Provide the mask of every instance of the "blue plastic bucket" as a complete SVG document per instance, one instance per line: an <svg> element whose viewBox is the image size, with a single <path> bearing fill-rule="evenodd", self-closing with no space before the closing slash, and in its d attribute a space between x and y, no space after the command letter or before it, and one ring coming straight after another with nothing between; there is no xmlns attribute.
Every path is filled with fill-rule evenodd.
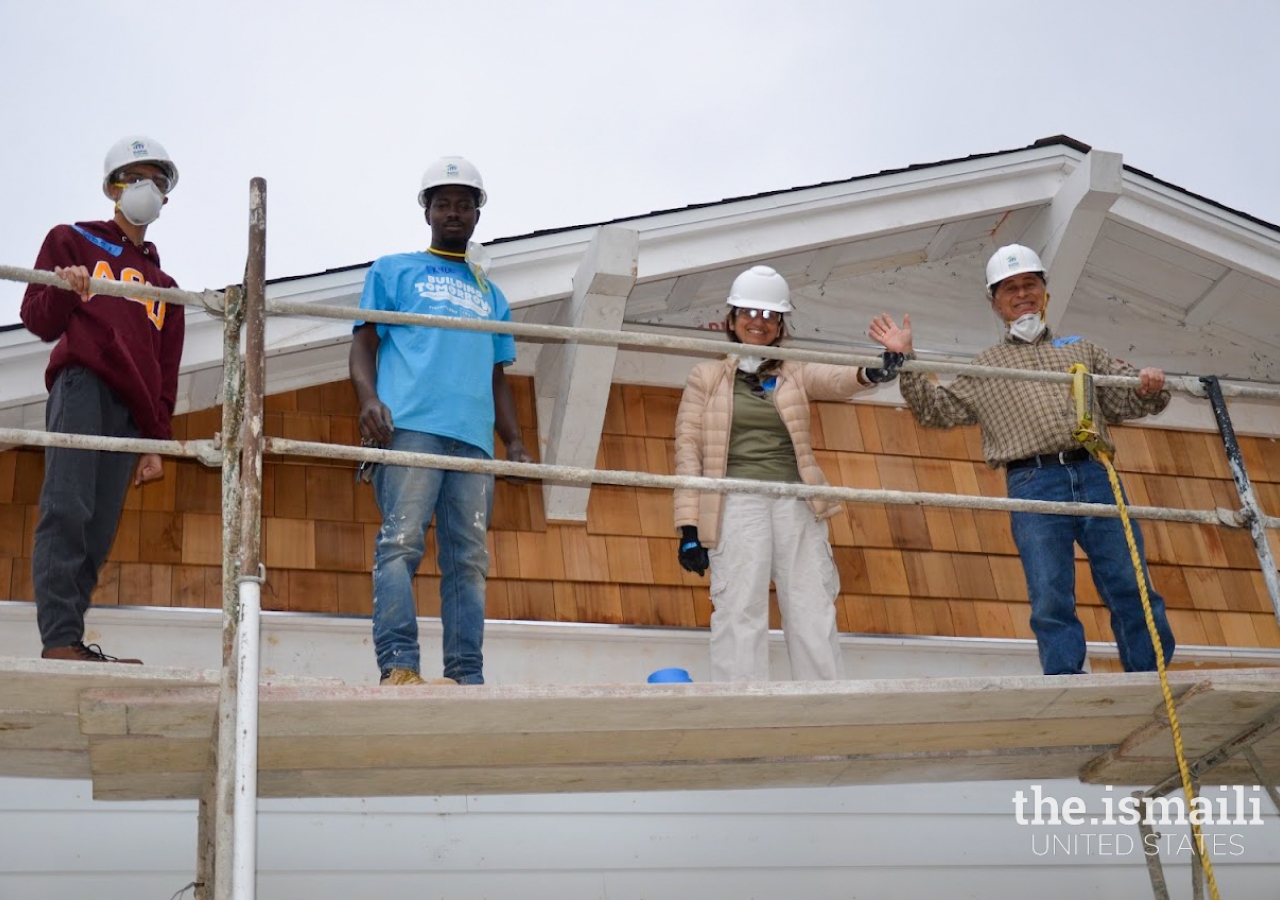
<svg viewBox="0 0 1280 900"><path fill-rule="evenodd" d="M692 680L687 670L680 668L665 668L656 671L649 675L647 681L652 684L663 683L691 683Z"/></svg>

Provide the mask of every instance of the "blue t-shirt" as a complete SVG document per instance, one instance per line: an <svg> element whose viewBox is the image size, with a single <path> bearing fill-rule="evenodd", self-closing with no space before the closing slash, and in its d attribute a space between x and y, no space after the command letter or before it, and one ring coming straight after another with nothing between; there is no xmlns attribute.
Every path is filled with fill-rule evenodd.
<svg viewBox="0 0 1280 900"><path fill-rule="evenodd" d="M391 410L394 427L462 440L493 455L494 411L492 380L494 364L509 364L515 360L515 342L512 335L376 323L379 340L376 389L382 402ZM491 281L483 291L465 262L449 260L423 251L385 256L375 261L367 274L359 308L510 322L510 310L504 295Z"/></svg>

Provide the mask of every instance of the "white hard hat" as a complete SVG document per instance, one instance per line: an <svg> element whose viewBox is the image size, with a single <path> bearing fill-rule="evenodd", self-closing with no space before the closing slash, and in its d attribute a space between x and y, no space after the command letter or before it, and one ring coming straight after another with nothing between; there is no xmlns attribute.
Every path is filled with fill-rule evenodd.
<svg viewBox="0 0 1280 900"><path fill-rule="evenodd" d="M993 295L995 286L1001 281L1012 276L1029 272L1045 275L1045 270L1042 261L1036 252L1024 245L1012 244L1000 248L991 256L986 267L986 278L988 294Z"/></svg>
<svg viewBox="0 0 1280 900"><path fill-rule="evenodd" d="M472 188L478 192L477 207L483 207L488 199L481 176L474 164L460 156L444 156L430 163L423 174L418 200L420 206L425 208L427 204L426 198L427 192L433 188L448 185L460 185Z"/></svg>
<svg viewBox="0 0 1280 900"><path fill-rule="evenodd" d="M790 313L795 310L790 301L790 291L786 279L769 266L757 265L743 272L735 278L727 302L728 306L769 310L781 313Z"/></svg>
<svg viewBox="0 0 1280 900"><path fill-rule="evenodd" d="M104 160L103 192L107 194L116 173L126 166L137 163L149 163L164 170L169 182L170 191L177 185L179 176L178 169L163 146L153 139L142 135L131 135L120 139L109 149Z"/></svg>

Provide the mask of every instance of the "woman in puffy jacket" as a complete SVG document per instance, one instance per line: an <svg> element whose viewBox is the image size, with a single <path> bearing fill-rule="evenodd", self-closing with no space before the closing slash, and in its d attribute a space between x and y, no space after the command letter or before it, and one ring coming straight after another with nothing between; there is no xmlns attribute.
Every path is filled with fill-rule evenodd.
<svg viewBox="0 0 1280 900"><path fill-rule="evenodd" d="M797 681L844 678L834 603L840 587L825 520L839 511L836 501L677 489L674 496L675 524L680 533L679 562L687 570L701 575L711 567L711 672L713 681L769 680L767 632L770 580L776 584L792 675ZM810 438L810 400L843 401L879 382L893 379L902 356L886 353L883 368L870 369L767 359L745 354L751 346L776 346L786 334L785 315L793 311L786 279L767 266L755 266L735 278L729 297L725 328L730 340L743 346L725 359L700 363L690 372L674 426L677 475L738 478L819 485L828 483L815 459Z"/></svg>

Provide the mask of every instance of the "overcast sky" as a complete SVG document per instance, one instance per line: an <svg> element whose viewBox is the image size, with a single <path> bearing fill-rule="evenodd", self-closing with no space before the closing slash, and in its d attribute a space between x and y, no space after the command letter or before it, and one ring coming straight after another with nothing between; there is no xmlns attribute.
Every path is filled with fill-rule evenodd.
<svg viewBox="0 0 1280 900"><path fill-rule="evenodd" d="M425 247L428 234L415 200L422 169L436 155L465 154L481 168L490 196L476 237L485 240L870 173L923 162L1023 146L1041 137L1066 133L1167 181L1269 221L1280 222L1279 5L1271 0L1221 0L1193 5L1141 0L1059 2L798 0L779 2L510 0L210 3L0 0L1 169L6 173L0 263L30 266L48 229L59 222L109 218L112 209L99 190L106 148L126 133L144 132L164 143L180 168L181 182L149 236L158 244L166 268L185 288L219 287L241 279L246 248L248 179L259 174L268 180L268 277L299 275L370 261L381 254ZM0 323L16 321L22 286L0 281Z"/></svg>

